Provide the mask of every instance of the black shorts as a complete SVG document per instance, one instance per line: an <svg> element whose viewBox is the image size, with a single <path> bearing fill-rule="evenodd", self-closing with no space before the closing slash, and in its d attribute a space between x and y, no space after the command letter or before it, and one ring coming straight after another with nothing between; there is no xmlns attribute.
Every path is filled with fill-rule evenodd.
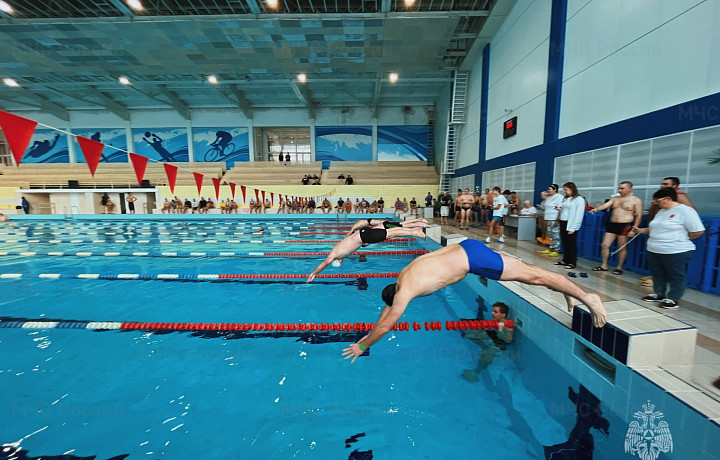
<svg viewBox="0 0 720 460"><path fill-rule="evenodd" d="M382 242L387 239L387 231L383 228L375 228L365 227L360 230L359 233L361 240L363 243L363 247L368 246L369 244Z"/></svg>
<svg viewBox="0 0 720 460"><path fill-rule="evenodd" d="M632 227L632 222L628 223L617 223L608 221L606 225L606 232L609 233L615 234L619 236L627 236Z"/></svg>

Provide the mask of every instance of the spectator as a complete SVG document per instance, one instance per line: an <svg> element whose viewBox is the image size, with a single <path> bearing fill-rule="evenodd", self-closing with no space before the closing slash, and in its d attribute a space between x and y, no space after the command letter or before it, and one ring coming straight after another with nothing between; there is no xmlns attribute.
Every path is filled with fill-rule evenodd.
<svg viewBox="0 0 720 460"><path fill-rule="evenodd" d="M394 204L395 212L396 216L397 215L401 214L404 210L403 204L399 197L398 196Z"/></svg>
<svg viewBox="0 0 720 460"><path fill-rule="evenodd" d="M369 204L365 198L363 197L360 203L360 209L362 213L367 213L369 209Z"/></svg>
<svg viewBox="0 0 720 460"><path fill-rule="evenodd" d="M314 180L312 185L321 185L320 178L319 178L316 176L315 175Z"/></svg>
<svg viewBox="0 0 720 460"><path fill-rule="evenodd" d="M677 202L681 204L695 208L687 193L679 189L680 181L678 177L670 176L672 177L665 177L662 181L660 187L663 188L674 188L678 197ZM652 221L657 212L660 210L660 207L653 201L648 212L648 222Z"/></svg>
<svg viewBox="0 0 720 460"><path fill-rule="evenodd" d="M433 197L430 191L425 198L425 206L427 207L432 207Z"/></svg>
<svg viewBox="0 0 720 460"><path fill-rule="evenodd" d="M352 185L354 183L354 179L352 178L350 174L348 174L347 178L345 180L345 185Z"/></svg>
<svg viewBox="0 0 720 460"><path fill-rule="evenodd" d="M461 217L461 212L462 208L460 203L462 196L462 189L458 189L457 192L458 192L454 202L454 226Z"/></svg>
<svg viewBox="0 0 720 460"><path fill-rule="evenodd" d="M203 198L205 197L201 197L198 203L198 209L197 207L198 213L199 214L203 214L207 212L207 201Z"/></svg>
<svg viewBox="0 0 720 460"><path fill-rule="evenodd" d="M309 214L313 214L315 213L316 203L313 198L311 198L308 200L307 207L306 206L308 215Z"/></svg>
<svg viewBox="0 0 720 460"><path fill-rule="evenodd" d="M323 213L325 214L329 213L332 209L332 206L330 202L327 197L325 197L322 202L321 207Z"/></svg>
<svg viewBox="0 0 720 460"><path fill-rule="evenodd" d="M285 154L285 162L290 164L291 160L289 153Z"/></svg>
<svg viewBox="0 0 720 460"><path fill-rule="evenodd" d="M285 156L281 153L279 153L278 157L278 161L281 163L283 163L284 157Z"/></svg>
<svg viewBox="0 0 720 460"><path fill-rule="evenodd" d="M582 224L584 213L585 201L583 197L579 195L576 185L572 182L567 182L563 186L565 196L562 202L560 217L560 229L563 252L562 260L555 263L555 265L564 265L564 269L575 269L577 262L577 233Z"/></svg>
<svg viewBox="0 0 720 460"><path fill-rule="evenodd" d="M30 204L28 200L23 196L21 200L21 205L25 215L30 213ZM103 197L107 197L107 194L104 194Z"/></svg>
<svg viewBox="0 0 720 460"><path fill-rule="evenodd" d="M115 205L109 197L105 205L106 213L108 214L112 214L114 209Z"/></svg>
<svg viewBox="0 0 720 460"><path fill-rule="evenodd" d="M452 201L452 199L446 190L440 197L440 209L441 225L448 225L447 218L449 214Z"/></svg>
<svg viewBox="0 0 720 460"><path fill-rule="evenodd" d="M545 217L545 207L547 199L549 195L545 190L541 194L541 202L537 206L537 224L540 231L540 236L536 239L540 243L549 245L550 243L549 239L547 239L547 229Z"/></svg>
<svg viewBox="0 0 720 460"><path fill-rule="evenodd" d="M409 204L410 208L410 214L413 215L417 216L418 214L417 207L417 203L415 197L412 197L412 198Z"/></svg>
<svg viewBox="0 0 720 460"><path fill-rule="evenodd" d="M652 276L654 293L643 297L644 302L658 302L659 307L667 309L675 309L679 307L678 302L683 296L687 284L686 277L688 263L695 251L695 246L692 240L701 236L705 230L697 212L692 207L679 203L677 193L674 187L665 187L654 193L653 199L660 209L650 223L648 228L633 227L634 231L650 235L647 241L647 260ZM665 292L669 283L669 292Z"/></svg>
<svg viewBox="0 0 720 460"><path fill-rule="evenodd" d="M379 213L382 213L384 209L384 201L382 197L381 196L377 202L377 208Z"/></svg>
<svg viewBox="0 0 720 460"><path fill-rule="evenodd" d="M236 214L238 213L238 207L237 203L233 200L231 200L230 203L230 210L228 213L232 212Z"/></svg>
<svg viewBox="0 0 720 460"><path fill-rule="evenodd" d="M508 211L509 209L509 214L517 214L519 213L520 205L520 199L516 192L512 191L511 193L510 191L510 197L508 198L509 206Z"/></svg>
<svg viewBox="0 0 720 460"><path fill-rule="evenodd" d="M348 215L352 210L352 203L349 196L345 202L345 211Z"/></svg>
<svg viewBox="0 0 720 460"><path fill-rule="evenodd" d="M134 204L137 200L137 198L131 194L130 192L126 198L127 206L127 208L130 214L135 214L135 206Z"/></svg>
<svg viewBox="0 0 720 460"><path fill-rule="evenodd" d="M369 206L369 212L375 214L373 213L377 213L378 208L378 204L377 200L373 200L373 201Z"/></svg>
<svg viewBox="0 0 720 460"><path fill-rule="evenodd" d="M506 198L500 193L501 189L498 187L493 187L493 217L488 226L488 235L484 243L490 243L493 235L496 231L500 237L498 240L499 244L504 242L504 226L505 214L504 210L508 203Z"/></svg>
<svg viewBox="0 0 720 460"><path fill-rule="evenodd" d="M161 210L162 214L170 213L171 208L171 204L167 197L165 200L162 205ZM105 195L101 200L101 205L104 206L109 198L105 198Z"/></svg>
<svg viewBox="0 0 720 460"><path fill-rule="evenodd" d="M302 185L308 185L310 182L310 177L309 179L308 175L304 175L303 179L301 181Z"/></svg>
<svg viewBox="0 0 720 460"><path fill-rule="evenodd" d="M219 205L221 213L221 214L225 214L227 211L227 204L225 201L221 200Z"/></svg>
<svg viewBox="0 0 720 460"><path fill-rule="evenodd" d="M249 210L250 214L254 213L256 210L256 205L255 200L251 198L249 202ZM200 213L199 209L198 212Z"/></svg>
<svg viewBox="0 0 720 460"><path fill-rule="evenodd" d="M344 180L345 178L344 174L342 172L337 178L337 179Z"/></svg>
<svg viewBox="0 0 720 460"><path fill-rule="evenodd" d="M523 201L523 207L519 213L523 216L536 216L537 214L537 209L530 204L532 203L528 200Z"/></svg>
<svg viewBox="0 0 720 460"><path fill-rule="evenodd" d="M186 214L189 209L191 211L191 215L193 213L192 208L192 204L190 200L188 199L186 199L184 203L184 210Z"/></svg>
<svg viewBox="0 0 720 460"><path fill-rule="evenodd" d="M336 210L337 208L337 213L339 214L344 212L344 201L341 196L337 201Z"/></svg>
<svg viewBox="0 0 720 460"><path fill-rule="evenodd" d="M545 218L547 226L547 232L550 242L549 248L541 252L550 256L555 257L559 255L558 251L560 251L560 241L559 212L561 208L562 200L562 196L558 194L558 184L551 184L548 188L548 196L545 207Z"/></svg>
<svg viewBox="0 0 720 460"><path fill-rule="evenodd" d="M593 268L593 271L608 271L608 259L610 255L610 247L616 238L620 248L618 258L618 264L616 268L612 273L616 275L623 275L622 267L627 255L627 251L625 247L629 237L633 237L635 233L631 228L639 226L641 221L643 212L642 201L637 197L632 194L632 183L628 181L624 181L619 184L618 189L619 195L613 197L606 203L589 211L593 213L612 207L613 208L611 217L606 225L606 232L604 236L601 249L602 261L601 266Z"/></svg>

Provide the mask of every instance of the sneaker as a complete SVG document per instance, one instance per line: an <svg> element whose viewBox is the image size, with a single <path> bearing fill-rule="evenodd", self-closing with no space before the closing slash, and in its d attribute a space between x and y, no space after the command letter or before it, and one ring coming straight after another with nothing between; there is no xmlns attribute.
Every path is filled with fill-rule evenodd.
<svg viewBox="0 0 720 460"><path fill-rule="evenodd" d="M559 253L554 251L550 252L547 255L551 257L558 257L559 255Z"/></svg>
<svg viewBox="0 0 720 460"><path fill-rule="evenodd" d="M552 252L550 249L547 249L540 252L542 254L548 254Z"/></svg>
<svg viewBox="0 0 720 460"><path fill-rule="evenodd" d="M650 294L643 297L642 300L648 302L652 302L661 301L662 299L656 294Z"/></svg>
<svg viewBox="0 0 720 460"><path fill-rule="evenodd" d="M504 241L504 237L501 236L498 240L498 243L504 243L505 239Z"/></svg>
<svg viewBox="0 0 720 460"><path fill-rule="evenodd" d="M674 300L669 298L663 298L658 305L658 306L665 309L678 309L679 307L678 303Z"/></svg>
<svg viewBox="0 0 720 460"><path fill-rule="evenodd" d="M491 242L491 238L489 237L488 236L485 240L485 243L489 243Z"/></svg>

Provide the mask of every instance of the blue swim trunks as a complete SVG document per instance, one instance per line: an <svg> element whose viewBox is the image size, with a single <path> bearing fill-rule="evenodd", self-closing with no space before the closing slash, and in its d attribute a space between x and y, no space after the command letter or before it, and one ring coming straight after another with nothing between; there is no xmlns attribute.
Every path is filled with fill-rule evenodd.
<svg viewBox="0 0 720 460"><path fill-rule="evenodd" d="M504 267L501 255L490 249L480 241L472 239L467 239L459 243L466 253L469 261L470 273L482 276L494 280L499 280L503 272Z"/></svg>

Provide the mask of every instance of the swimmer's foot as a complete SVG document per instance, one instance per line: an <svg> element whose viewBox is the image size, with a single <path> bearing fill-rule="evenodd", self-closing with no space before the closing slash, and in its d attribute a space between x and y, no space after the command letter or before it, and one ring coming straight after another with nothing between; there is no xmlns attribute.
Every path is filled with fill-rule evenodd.
<svg viewBox="0 0 720 460"><path fill-rule="evenodd" d="M422 228L417 228L416 234L419 238L426 239L426 235Z"/></svg>
<svg viewBox="0 0 720 460"><path fill-rule="evenodd" d="M462 377L467 381L472 383L476 382L480 379L479 378L476 372L472 370L466 369L463 372Z"/></svg>

